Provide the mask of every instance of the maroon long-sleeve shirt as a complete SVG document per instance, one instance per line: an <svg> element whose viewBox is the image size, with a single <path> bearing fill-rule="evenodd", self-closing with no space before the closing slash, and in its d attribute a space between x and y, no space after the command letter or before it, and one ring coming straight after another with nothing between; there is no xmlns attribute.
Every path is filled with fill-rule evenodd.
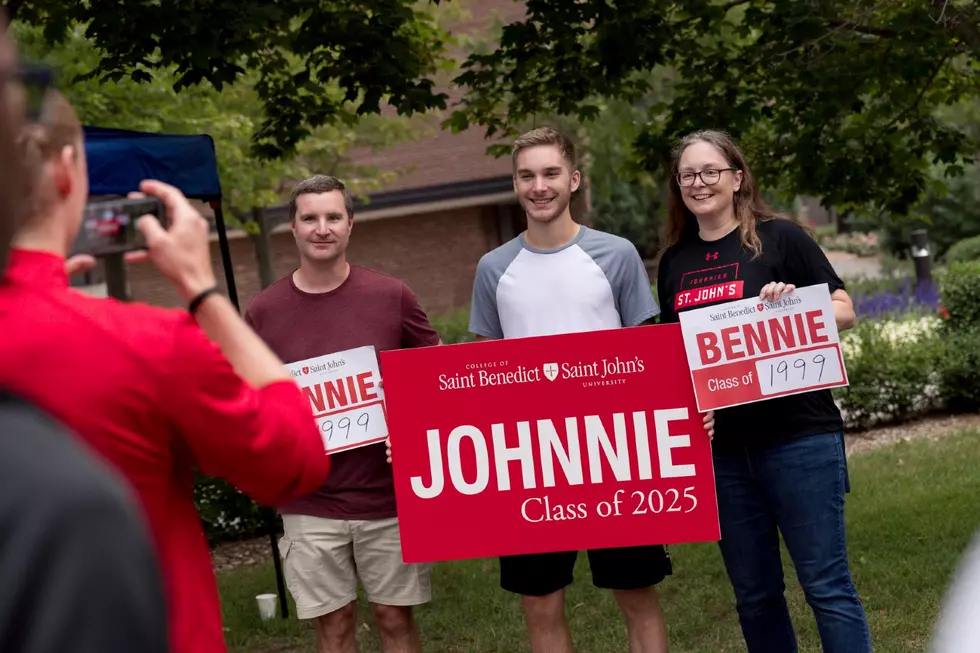
<svg viewBox="0 0 980 653"><path fill-rule="evenodd" d="M145 513L159 557L168 601L171 641L174 653L212 653L225 651L218 596L207 543L193 501L193 468L227 480L261 503L275 506L315 490L325 482L330 466L308 402L291 379L257 388L245 383L187 312L89 297L69 287L62 258L47 253L14 250L0 288L0 385L32 402L69 427L128 478Z"/></svg>

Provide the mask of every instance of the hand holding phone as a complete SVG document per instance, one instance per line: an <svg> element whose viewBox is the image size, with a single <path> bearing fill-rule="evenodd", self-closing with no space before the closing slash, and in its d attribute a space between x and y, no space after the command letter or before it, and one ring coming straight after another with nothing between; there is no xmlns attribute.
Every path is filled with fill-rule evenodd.
<svg viewBox="0 0 980 653"><path fill-rule="evenodd" d="M215 286L216 282L211 260L210 227L208 223L177 188L156 180L146 180L141 185L141 192L159 199L165 208L166 228L154 214L142 216L138 225L150 258L161 272L173 283L187 302L199 293Z"/></svg>

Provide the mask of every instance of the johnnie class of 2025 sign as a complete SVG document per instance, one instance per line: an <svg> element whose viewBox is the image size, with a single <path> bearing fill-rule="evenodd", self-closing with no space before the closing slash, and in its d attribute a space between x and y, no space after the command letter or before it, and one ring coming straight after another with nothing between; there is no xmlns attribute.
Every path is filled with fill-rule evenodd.
<svg viewBox="0 0 980 653"><path fill-rule="evenodd" d="M697 409L680 328L674 324L387 351L380 354L404 562L413 563L543 552L719 540L720 536L710 442Z"/></svg>

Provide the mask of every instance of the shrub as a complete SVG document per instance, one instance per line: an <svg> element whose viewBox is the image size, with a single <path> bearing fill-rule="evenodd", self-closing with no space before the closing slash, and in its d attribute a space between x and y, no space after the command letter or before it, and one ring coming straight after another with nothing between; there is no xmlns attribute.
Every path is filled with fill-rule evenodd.
<svg viewBox="0 0 980 653"><path fill-rule="evenodd" d="M975 412L980 411L980 325L973 325L950 333L944 337L944 351L939 367L941 375L940 394L946 408L952 413Z"/></svg>
<svg viewBox="0 0 980 653"><path fill-rule="evenodd" d="M198 474L195 479L194 494L195 501L209 544L213 546L221 542L245 539L260 536L267 532L267 520L272 513L260 507L247 496L223 480L213 478Z"/></svg>
<svg viewBox="0 0 980 653"><path fill-rule="evenodd" d="M938 318L927 317L899 321L861 322L853 329L841 335L849 387L835 390L848 428L865 429L882 422L904 421L928 412L937 406L939 397L938 376L937 372L942 347Z"/></svg>
<svg viewBox="0 0 980 653"><path fill-rule="evenodd" d="M444 344L455 344L473 341L476 337L469 330L469 309L462 308L443 315L430 318L430 322L439 334Z"/></svg>
<svg viewBox="0 0 980 653"><path fill-rule="evenodd" d="M980 261L952 263L939 277L940 297L942 305L947 315L946 326L949 331L954 332L961 329L980 325Z"/></svg>
<svg viewBox="0 0 980 653"><path fill-rule="evenodd" d="M945 255L946 263L949 264L966 261L980 261L980 236L977 236L961 240L952 245Z"/></svg>

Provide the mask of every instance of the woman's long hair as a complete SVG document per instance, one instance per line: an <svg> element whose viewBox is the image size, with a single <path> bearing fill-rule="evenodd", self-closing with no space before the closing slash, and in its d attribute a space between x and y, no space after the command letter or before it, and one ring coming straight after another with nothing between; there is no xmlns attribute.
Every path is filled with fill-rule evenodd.
<svg viewBox="0 0 980 653"><path fill-rule="evenodd" d="M754 177L738 147L727 133L715 130L700 130L687 135L680 140L672 151L670 173L670 194L668 204L668 217L662 241L664 250L678 243L688 232L697 234L698 228L696 217L685 206L677 177L681 157L686 148L700 141L713 145L721 151L730 167L742 171L742 179L739 190L734 193L734 209L742 246L752 253L752 258L756 258L762 254L762 245L757 232L757 222L777 219L793 219L773 210L762 197Z"/></svg>

